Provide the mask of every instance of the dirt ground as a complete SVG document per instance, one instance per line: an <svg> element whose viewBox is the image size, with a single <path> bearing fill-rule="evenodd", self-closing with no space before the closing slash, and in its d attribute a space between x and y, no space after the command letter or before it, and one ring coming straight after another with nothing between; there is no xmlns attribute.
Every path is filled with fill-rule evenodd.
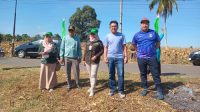
<svg viewBox="0 0 200 112"><path fill-rule="evenodd" d="M166 95L165 100L165 101L171 105L172 105L172 107L180 110L185 111L200 112L200 91L199 87L200 85L198 84L193 84L188 87L186 86L181 86L176 88L172 90Z"/></svg>
<svg viewBox="0 0 200 112"><path fill-rule="evenodd" d="M139 96L141 91L139 75L135 74L125 73L125 88L126 98L122 99L116 94L112 97L108 96L109 89L108 88L108 76L106 72L99 72L98 75L97 87L96 89L95 96L91 98L88 95L87 90L89 87L89 83L88 74L85 72L81 72L80 81L81 81L82 89L73 88L69 92L66 88L65 76L63 70L62 70L57 73L58 79L58 85L53 92L49 93L48 91L42 91L38 89L39 68L17 68L15 69L10 69L4 70L0 69L0 83L1 87L0 96L0 112L14 111L17 112L25 111L30 112L88 112L138 112L165 112L188 111L194 111L195 106L193 108L189 107L192 105L197 105L199 102L199 85L200 79L196 78L194 79L178 75L168 76L161 76L162 80L165 94L165 100L161 101L156 99L156 91L154 90L152 78L149 75L149 92L146 97ZM180 94L181 90L189 91L188 93L190 96L190 89L192 89L193 93L192 93L194 101L190 97L186 97L192 100L184 100L185 94ZM182 102L186 105L182 105L182 103L176 103L178 102ZM177 95L180 97L176 99ZM200 108L196 108L197 111Z"/></svg>

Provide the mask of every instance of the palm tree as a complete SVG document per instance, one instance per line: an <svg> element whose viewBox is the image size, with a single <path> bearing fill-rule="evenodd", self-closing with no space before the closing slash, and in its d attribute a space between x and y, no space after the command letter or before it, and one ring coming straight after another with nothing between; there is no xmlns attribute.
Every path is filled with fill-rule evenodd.
<svg viewBox="0 0 200 112"><path fill-rule="evenodd" d="M164 19L164 31L166 42L165 40L166 44L166 49L167 47L167 34L166 21L168 16L171 15L172 17L173 6L175 5L177 12L178 10L178 5L176 1L177 0L152 0L150 4L149 5L150 10L152 10L156 4L157 5L158 5L157 11L157 15L161 15Z"/></svg>

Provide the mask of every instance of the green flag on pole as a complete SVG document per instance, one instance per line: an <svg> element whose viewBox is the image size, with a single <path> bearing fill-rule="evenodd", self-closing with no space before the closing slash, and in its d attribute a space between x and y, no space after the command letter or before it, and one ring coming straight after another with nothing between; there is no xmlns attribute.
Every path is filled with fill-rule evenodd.
<svg viewBox="0 0 200 112"><path fill-rule="evenodd" d="M159 20L160 22L159 14L156 19L154 24L154 28L157 33L159 33Z"/></svg>
<svg viewBox="0 0 200 112"><path fill-rule="evenodd" d="M62 24L62 40L66 35L66 30L65 23L65 19L63 19Z"/></svg>

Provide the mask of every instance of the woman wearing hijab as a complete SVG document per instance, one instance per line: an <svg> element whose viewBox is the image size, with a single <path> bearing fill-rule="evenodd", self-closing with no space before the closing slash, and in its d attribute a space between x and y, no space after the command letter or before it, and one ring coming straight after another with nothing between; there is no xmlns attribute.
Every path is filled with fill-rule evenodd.
<svg viewBox="0 0 200 112"><path fill-rule="evenodd" d="M103 44L101 40L100 41L98 35L98 31L95 27L94 29L91 29L89 36L89 40L87 42L84 56L83 61L85 61L86 67L89 74L90 82L90 86L92 86L88 89L89 95L89 96L93 96L97 78L97 73L99 65L101 55L103 54L104 50Z"/></svg>
<svg viewBox="0 0 200 112"><path fill-rule="evenodd" d="M45 89L49 90L49 92L53 91L53 89L57 84L56 68L56 64L58 55L58 50L55 44L52 39L52 34L51 32L47 32L44 37L44 39L41 44L39 48L39 54L42 56L41 61L40 77L39 82L39 89Z"/></svg>

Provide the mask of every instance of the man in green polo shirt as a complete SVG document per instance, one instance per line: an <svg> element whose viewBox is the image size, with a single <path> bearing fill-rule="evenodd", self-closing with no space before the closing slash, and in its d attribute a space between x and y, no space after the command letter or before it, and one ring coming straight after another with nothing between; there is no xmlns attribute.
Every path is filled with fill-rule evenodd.
<svg viewBox="0 0 200 112"><path fill-rule="evenodd" d="M80 37L79 36L75 34L75 27L72 25L71 24L68 28L69 35L66 35L62 40L60 48L60 63L64 63L65 61L65 67L67 82L67 87L69 90L72 86L71 81L71 68L73 69L74 77L74 78L76 82L76 86L79 88L80 88L79 81L79 75L80 73L79 64L81 61L82 54L81 51Z"/></svg>

